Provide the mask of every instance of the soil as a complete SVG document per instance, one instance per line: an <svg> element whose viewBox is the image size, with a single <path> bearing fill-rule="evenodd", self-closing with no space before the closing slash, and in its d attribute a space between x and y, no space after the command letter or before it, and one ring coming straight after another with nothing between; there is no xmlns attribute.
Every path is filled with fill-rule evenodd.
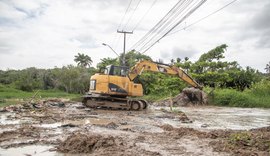
<svg viewBox="0 0 270 156"><path fill-rule="evenodd" d="M12 155L12 151L16 152L18 148L29 147L25 155L35 154L55 155L59 155L68 153L68 155L78 154L93 155L270 155L270 110L258 109L227 108L206 106L178 107L172 111L167 107L159 107L152 105L147 110L141 111L107 110L85 108L81 103L74 102L70 102L64 99L54 99L41 101L34 103L3 108L0 114L0 154ZM49 146L51 149L47 150ZM40 151L44 153L37 153Z"/></svg>
<svg viewBox="0 0 270 156"><path fill-rule="evenodd" d="M203 91L199 89L195 88L184 88L182 92L174 97L170 99L162 100L159 101L154 103L155 106L171 106L169 105L176 106L186 106L201 105L205 105L208 103L208 99L207 94Z"/></svg>

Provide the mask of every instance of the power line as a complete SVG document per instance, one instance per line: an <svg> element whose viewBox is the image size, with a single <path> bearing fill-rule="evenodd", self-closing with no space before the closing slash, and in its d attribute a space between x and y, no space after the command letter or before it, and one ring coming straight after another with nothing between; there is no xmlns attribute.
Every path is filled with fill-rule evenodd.
<svg viewBox="0 0 270 156"><path fill-rule="evenodd" d="M184 8L188 6L193 0L179 0L179 1L164 17L159 23L160 24L155 27L154 27L153 31L149 33L149 35L142 38L141 42L137 43L137 47L135 45L134 49L136 49L136 48L141 46L142 45L141 49L151 42L153 39L159 37L157 36L161 34L162 30L163 31L174 21L181 12L183 12Z"/></svg>
<svg viewBox="0 0 270 156"><path fill-rule="evenodd" d="M141 44L150 36L164 23L173 12L178 6L179 8L179 4L181 4L181 0L179 0L173 7L173 8L169 10L169 11L156 25L152 28L138 41L131 47L131 49L135 49L137 46Z"/></svg>
<svg viewBox="0 0 270 156"><path fill-rule="evenodd" d="M204 3L207 1L205 0L199 0L201 1L193 0L179 0L173 7L156 25L145 35L136 43L132 46L134 49L145 52L149 49L155 44L163 38L169 33L173 30L184 20L188 17Z"/></svg>
<svg viewBox="0 0 270 156"><path fill-rule="evenodd" d="M130 1L126 10L121 20L120 24L119 24L117 29L119 29L120 28L125 17L129 9L132 2L132 0L130 0Z"/></svg>
<svg viewBox="0 0 270 156"><path fill-rule="evenodd" d="M150 7L148 9L142 17L137 23L133 29L131 30L133 31L138 27L146 16L156 3L157 1L158 0L154 0Z"/></svg>
<svg viewBox="0 0 270 156"><path fill-rule="evenodd" d="M181 29L177 30L176 31L169 34L168 33L168 37L170 35L172 35L182 30L184 30L200 22L213 15L227 7L237 1L238 0L235 0L231 1L231 2L227 4L215 11L202 18L200 18L200 19L196 21Z"/></svg>
<svg viewBox="0 0 270 156"><path fill-rule="evenodd" d="M129 10L130 6L132 2L132 0L130 0L128 5L125 11L124 15L123 15L117 28L117 31L121 26L123 21L126 15ZM117 48L119 42L120 36L119 36L117 40L117 32L114 36L113 42L112 43L112 47L115 47L115 44Z"/></svg>
<svg viewBox="0 0 270 156"><path fill-rule="evenodd" d="M170 30L170 26L171 28L176 18L182 13L186 14L182 11L186 11L193 7L192 4L189 8L189 6L192 2L192 0L190 0L185 2L188 2L184 4L175 11L175 14L170 17L172 19L169 19L164 23L162 27L160 27L160 29L157 33L152 36L152 38L148 39L148 41L141 47L139 51L143 50L148 45L153 41L157 41L156 40L155 38L159 38L160 34L161 36L163 31L164 34L169 28Z"/></svg>
<svg viewBox="0 0 270 156"><path fill-rule="evenodd" d="M162 39L167 35L175 28L184 20L189 16L196 10L204 3L206 2L206 0L202 0L202 1L198 3L195 7L196 8L194 8L191 10L179 21L168 31L161 37L157 40L145 50L141 53L144 53L150 49L152 47L158 42Z"/></svg>
<svg viewBox="0 0 270 156"><path fill-rule="evenodd" d="M142 0L139 0L135 8L132 13L127 22L123 28L124 31L126 29L126 25L127 27L130 21L134 15L134 14L138 7L141 1Z"/></svg>

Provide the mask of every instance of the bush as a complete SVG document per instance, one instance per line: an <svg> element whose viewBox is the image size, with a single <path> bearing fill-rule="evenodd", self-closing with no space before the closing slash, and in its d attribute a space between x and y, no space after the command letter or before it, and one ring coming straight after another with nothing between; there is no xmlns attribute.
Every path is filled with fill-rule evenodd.
<svg viewBox="0 0 270 156"><path fill-rule="evenodd" d="M252 86L251 89L246 89L246 90L242 92L234 89L216 89L213 96L210 96L210 100L212 104L223 106L245 107L261 107L270 108L270 81L264 80L262 81L257 83Z"/></svg>
<svg viewBox="0 0 270 156"><path fill-rule="evenodd" d="M270 81L268 80L263 80L259 82L254 84L253 86L252 84L252 87L250 91L252 92L252 94L260 96L270 96Z"/></svg>
<svg viewBox="0 0 270 156"><path fill-rule="evenodd" d="M249 107L254 103L252 99L246 94L242 92L232 89L216 89L218 90L214 91L214 95L213 100L214 104L220 105L223 106L230 106L245 107Z"/></svg>

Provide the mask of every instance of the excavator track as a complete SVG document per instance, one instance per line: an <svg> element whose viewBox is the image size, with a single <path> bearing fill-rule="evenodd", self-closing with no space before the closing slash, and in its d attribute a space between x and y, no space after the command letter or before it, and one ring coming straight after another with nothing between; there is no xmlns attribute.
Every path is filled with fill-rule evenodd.
<svg viewBox="0 0 270 156"><path fill-rule="evenodd" d="M107 96L99 96L91 95L87 95L83 97L83 101L82 101L85 106L90 108L113 109L121 109L138 111L142 110L147 109L148 105L148 102L145 100L138 99L120 98L113 97Z"/></svg>

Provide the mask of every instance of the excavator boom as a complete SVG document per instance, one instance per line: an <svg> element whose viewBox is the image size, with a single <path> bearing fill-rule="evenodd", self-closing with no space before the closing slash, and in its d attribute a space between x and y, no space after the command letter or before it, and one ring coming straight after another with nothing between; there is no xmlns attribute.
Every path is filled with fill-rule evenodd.
<svg viewBox="0 0 270 156"><path fill-rule="evenodd" d="M202 89L202 86L200 85L190 76L182 69L172 65L170 65L154 62L146 60L144 60L139 62L134 66L132 67L130 72L129 75L130 80L133 81L139 74L140 76L142 72L147 71L158 72L170 75L173 75L178 77L193 87L197 88Z"/></svg>

